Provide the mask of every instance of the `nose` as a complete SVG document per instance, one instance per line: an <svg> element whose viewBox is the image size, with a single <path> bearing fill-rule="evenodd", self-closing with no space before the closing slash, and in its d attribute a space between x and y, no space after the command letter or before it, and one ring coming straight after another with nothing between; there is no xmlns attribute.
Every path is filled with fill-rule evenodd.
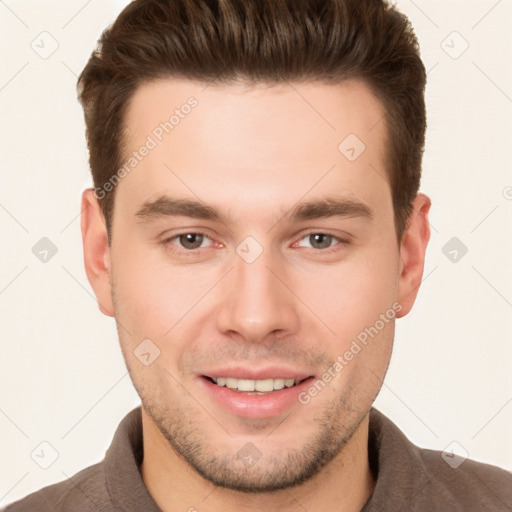
<svg viewBox="0 0 512 512"><path fill-rule="evenodd" d="M271 336L281 337L287 334L295 334L298 328L300 318L298 314L298 302L294 295L287 286L287 279L285 265L280 264L277 257L273 257L269 251L264 251L255 261L249 262L245 260L237 254L234 255L234 267L229 276L223 283L222 298L217 317L217 327L224 335L242 338L247 342L258 343L263 342Z"/></svg>

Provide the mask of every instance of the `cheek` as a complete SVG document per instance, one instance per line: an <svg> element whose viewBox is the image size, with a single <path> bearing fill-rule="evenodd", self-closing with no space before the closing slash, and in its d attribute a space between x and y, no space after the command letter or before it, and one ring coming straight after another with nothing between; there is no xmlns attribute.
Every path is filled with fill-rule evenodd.
<svg viewBox="0 0 512 512"><path fill-rule="evenodd" d="M225 270L192 264L178 266L170 264L163 251L151 250L140 242L131 245L127 243L122 245L122 251L113 251L113 280L115 285L116 303L116 318L130 331L130 336L124 334L123 341L127 348L138 344L144 339L148 338L154 341L161 350L160 362L174 358L179 360L180 354L190 348L190 341L200 337L200 330L206 328L207 322L197 322L197 316L211 306L210 300L201 300L214 285Z"/></svg>
<svg viewBox="0 0 512 512"><path fill-rule="evenodd" d="M171 273L169 267L158 261L151 259L153 251L145 251L138 245L123 244L122 252L113 248L112 277L114 283L116 307L116 315L132 334L135 338L146 337L162 338L165 333L175 324L179 315L183 315L184 304L188 303L187 296L192 291L184 283L184 276L174 270Z"/></svg>
<svg viewBox="0 0 512 512"><path fill-rule="evenodd" d="M170 272L168 267L153 263L149 264L147 255L138 254L136 248L114 262L112 275L115 297L115 311L116 321L125 328L118 328L120 343L126 363L138 392L149 403L156 398L158 391L172 389L179 394L173 375L176 379L179 373L177 366L187 348L186 338L179 335L185 323L180 321L190 308L191 300L189 295L194 295L194 291L183 285L187 277L176 271ZM145 353L149 353L150 363L146 366L143 360Z"/></svg>
<svg viewBox="0 0 512 512"><path fill-rule="evenodd" d="M392 257L376 258L374 254L361 258L349 265L341 265L326 276L324 294L317 296L316 310L323 312L318 316L336 333L323 339L331 362L330 370L335 376L324 399L337 399L342 394L344 403L362 411L370 407L379 391L390 360L394 336L395 318L400 309L397 299L397 264Z"/></svg>
<svg viewBox="0 0 512 512"><path fill-rule="evenodd" d="M307 281L302 280L301 293L304 300L325 324L335 333L331 338L340 351L344 344L348 343L367 327L373 326L380 317L391 309L390 316L394 314L393 305L397 299L398 278L397 280L398 265L391 247L383 250L364 249L346 261L331 267L324 267L308 273Z"/></svg>

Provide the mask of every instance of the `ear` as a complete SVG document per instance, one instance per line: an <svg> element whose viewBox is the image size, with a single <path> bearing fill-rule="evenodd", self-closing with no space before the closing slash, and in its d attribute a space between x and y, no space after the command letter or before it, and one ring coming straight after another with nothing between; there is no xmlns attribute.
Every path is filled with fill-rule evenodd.
<svg viewBox="0 0 512 512"><path fill-rule="evenodd" d="M98 200L95 196L92 188L83 191L82 196L81 230L83 243L85 268L88 279L95 293L100 311L107 316L114 316L114 311L112 301L112 293L110 278L110 271L111 265L106 224L106 222Z"/></svg>
<svg viewBox="0 0 512 512"><path fill-rule="evenodd" d="M426 249L430 236L430 229L428 219L428 215L432 201L425 195L421 193L416 196L413 204L413 208L409 218L409 224L402 238L400 246L400 269L398 295L398 302L402 305L402 309L396 317L402 317L409 313L415 301L421 282L423 274Z"/></svg>

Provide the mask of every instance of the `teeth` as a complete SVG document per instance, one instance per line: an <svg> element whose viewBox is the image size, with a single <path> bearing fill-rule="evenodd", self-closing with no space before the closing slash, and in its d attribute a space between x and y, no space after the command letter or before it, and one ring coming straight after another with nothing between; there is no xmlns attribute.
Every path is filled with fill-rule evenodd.
<svg viewBox="0 0 512 512"><path fill-rule="evenodd" d="M225 387L243 392L257 392L266 393L282 389L286 387L288 388L294 386L296 383L295 379L282 379L282 378L258 380L252 380L220 377L213 379L216 384L222 387L227 386Z"/></svg>
<svg viewBox="0 0 512 512"><path fill-rule="evenodd" d="M241 391L254 391L256 382L252 380L244 380L240 379L239 381L238 379L238 390Z"/></svg>
<svg viewBox="0 0 512 512"><path fill-rule="evenodd" d="M263 380L253 381L255 383L253 388L257 391L262 392L269 392L274 390L274 379L267 379ZM240 385L239 388L240 390Z"/></svg>
<svg viewBox="0 0 512 512"><path fill-rule="evenodd" d="M285 386L285 380L283 379L274 379L273 382L273 386L275 390L283 389Z"/></svg>
<svg viewBox="0 0 512 512"><path fill-rule="evenodd" d="M237 389L238 385L238 379L231 378L227 378L225 379L226 383L226 387L230 388L231 389Z"/></svg>

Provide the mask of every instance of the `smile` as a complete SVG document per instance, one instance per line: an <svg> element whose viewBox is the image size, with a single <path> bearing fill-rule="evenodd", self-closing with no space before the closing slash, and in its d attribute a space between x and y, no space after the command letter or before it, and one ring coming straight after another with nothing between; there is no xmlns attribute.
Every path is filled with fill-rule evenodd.
<svg viewBox="0 0 512 512"><path fill-rule="evenodd" d="M226 387L233 390L243 392L270 393L274 391L292 387L301 382L301 381L295 379L273 378L258 380L241 379L226 377L219 377L217 378L211 378L211 381L221 387Z"/></svg>

